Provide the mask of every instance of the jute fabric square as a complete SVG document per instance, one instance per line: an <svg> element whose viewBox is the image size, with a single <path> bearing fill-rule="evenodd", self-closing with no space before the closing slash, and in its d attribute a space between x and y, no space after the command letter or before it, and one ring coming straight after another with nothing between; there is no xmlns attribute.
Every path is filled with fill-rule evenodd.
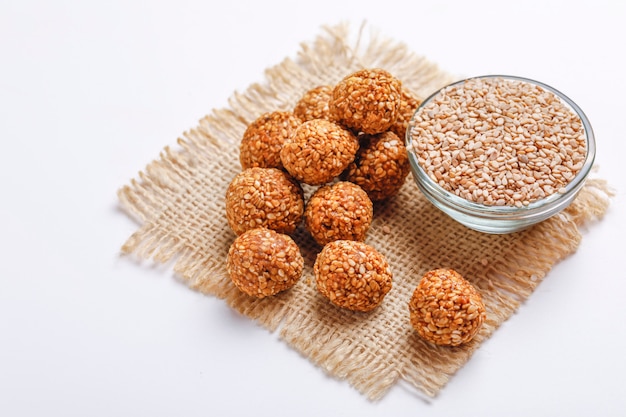
<svg viewBox="0 0 626 417"><path fill-rule="evenodd" d="M465 228L437 210L423 197L410 176L397 197L375 205L375 215L366 242L388 257L394 276L393 287L380 307L369 313L356 313L334 307L316 291L312 265L320 249L301 225L294 236L306 261L303 277L293 288L276 296L260 300L249 297L236 289L229 279L226 269L227 250L235 238L226 221L224 197L228 184L241 169L239 161L239 143L247 125L263 113L276 110L290 110L305 91L319 85L332 85L351 72L362 68L383 67L402 81L404 86L422 98L456 79L432 63L409 50L407 46L372 31L368 37L363 31L354 34L347 24L324 28L316 39L303 45L296 57L287 59L266 71L264 81L232 96L227 107L215 110L201 120L198 126L185 132L174 147L168 147L135 178L118 191L121 206L142 225L122 246L122 252L163 263L172 262L174 271L193 289L222 299L242 314L273 332L332 376L345 380L370 399L380 399L398 380L403 380L428 396L435 396L452 376L536 288L554 264L575 251L581 239L580 226L602 216L608 204L608 191L604 180L589 180L573 204L564 212L526 231L505 235L488 235ZM487 308L487 319L480 333L471 343L455 348L435 346L422 340L410 326L407 303L421 276L429 269L448 267L458 271L479 289Z"/></svg>

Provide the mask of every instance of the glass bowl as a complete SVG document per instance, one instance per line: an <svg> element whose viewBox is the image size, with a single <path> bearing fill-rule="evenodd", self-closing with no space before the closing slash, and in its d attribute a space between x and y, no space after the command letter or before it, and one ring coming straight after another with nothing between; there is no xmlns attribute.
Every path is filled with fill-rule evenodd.
<svg viewBox="0 0 626 417"><path fill-rule="evenodd" d="M595 140L592 128L586 116L576 103L557 90L543 83L521 77L504 75L489 75L462 80L451 84L437 91L423 101L416 111L409 124L406 134L406 141L412 174L420 190L431 203L455 220L469 228L482 232L496 234L510 233L522 230L547 219L558 213L569 205L574 199L583 186L594 162L595 156ZM417 155L411 148L414 140L412 129L420 112L446 88L464 83L468 80L478 78L482 79L495 77L533 84L555 95L580 118L584 131L584 137L586 144L586 155L582 166L578 172L560 192L555 192L541 199L533 201L520 207L512 205L490 205L474 202L446 190L430 177L419 163Z"/></svg>

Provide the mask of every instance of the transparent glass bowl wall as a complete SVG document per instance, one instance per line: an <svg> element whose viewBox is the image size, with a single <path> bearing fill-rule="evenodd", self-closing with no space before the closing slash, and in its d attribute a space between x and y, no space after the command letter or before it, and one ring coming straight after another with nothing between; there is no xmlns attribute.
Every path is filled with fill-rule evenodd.
<svg viewBox="0 0 626 417"><path fill-rule="evenodd" d="M417 157L412 151L408 151L412 174L419 188L429 201L445 213L462 224L472 229L487 233L500 234L520 231L549 218L567 207L574 199L583 186L595 159L595 140L592 128L586 116L576 103L557 90L543 83L521 77L502 75L489 75L473 78L500 78L520 81L533 84L553 93L574 111L580 118L584 127L587 151L585 162L579 172L568 184L563 193L555 193L522 207L486 205L472 202L447 191L429 177L419 163ZM406 132L406 143L409 147L413 140L411 130L414 122L415 114ZM416 114L440 93L442 89L429 96L418 108ZM467 80L462 80L450 85L462 84Z"/></svg>

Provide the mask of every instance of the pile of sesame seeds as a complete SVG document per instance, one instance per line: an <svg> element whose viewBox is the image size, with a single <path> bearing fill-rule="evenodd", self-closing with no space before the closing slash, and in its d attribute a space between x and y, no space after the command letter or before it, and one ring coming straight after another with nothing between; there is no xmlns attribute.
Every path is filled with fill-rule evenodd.
<svg viewBox="0 0 626 417"><path fill-rule="evenodd" d="M521 207L558 192L562 192L583 166L587 153L584 127L579 116L555 94L533 83L522 80L500 77L472 78L444 88L417 112L411 126L412 142L408 150L415 154L420 165L431 179L444 189L471 202L488 205Z"/></svg>

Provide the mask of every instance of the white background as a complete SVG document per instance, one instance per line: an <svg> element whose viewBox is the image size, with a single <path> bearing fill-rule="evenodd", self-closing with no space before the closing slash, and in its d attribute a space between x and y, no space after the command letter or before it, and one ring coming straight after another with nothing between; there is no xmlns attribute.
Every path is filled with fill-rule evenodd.
<svg viewBox="0 0 626 417"><path fill-rule="evenodd" d="M110 1L102 2L1 0L0 5L0 265L0 416L145 416L351 415L616 416L626 411L624 380L626 373L626 280L623 245L626 235L624 158L626 1L417 1L360 1L346 4L335 1L286 2L274 1ZM373 404L344 382L332 379L269 333L234 313L221 301L191 291L175 278L170 268L119 256L119 247L138 226L120 210L115 192L213 108L226 107L229 95L263 79L263 70L298 52L301 42L314 39L322 25L351 21L355 31L363 20L454 74L506 73L537 79L562 90L582 107L593 124L598 144L598 172L618 191L604 220L585 229L579 252L557 265L521 309L494 334L434 400L428 401L397 385L382 401Z"/></svg>

